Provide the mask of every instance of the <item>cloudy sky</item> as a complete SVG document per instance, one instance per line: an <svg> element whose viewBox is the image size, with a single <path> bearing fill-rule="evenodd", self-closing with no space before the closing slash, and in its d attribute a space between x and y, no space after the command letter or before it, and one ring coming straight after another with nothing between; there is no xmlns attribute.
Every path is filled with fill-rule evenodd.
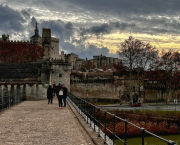
<svg viewBox="0 0 180 145"><path fill-rule="evenodd" d="M179 51L180 45L180 0L26 0L0 0L0 35L5 34L9 34L11 40L29 40L34 33L35 22L37 21L40 34L42 36L42 28L50 28L51 30L52 36L59 38L60 41L59 46L60 50L64 50L66 54L72 52L79 55L78 57L92 59L93 55L98 55L102 54L108 56L118 57L117 52L121 43L131 35L145 42L148 42L160 49L170 50L170 49Z"/></svg>

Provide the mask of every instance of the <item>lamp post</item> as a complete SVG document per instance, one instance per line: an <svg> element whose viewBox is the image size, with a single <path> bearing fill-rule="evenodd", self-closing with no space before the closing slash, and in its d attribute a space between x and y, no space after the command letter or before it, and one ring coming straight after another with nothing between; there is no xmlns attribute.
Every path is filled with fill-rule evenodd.
<svg viewBox="0 0 180 145"><path fill-rule="evenodd" d="M88 84L86 84L86 99L88 102Z"/></svg>
<svg viewBox="0 0 180 145"><path fill-rule="evenodd" d="M86 81L86 101L88 101L88 83Z"/></svg>
<svg viewBox="0 0 180 145"><path fill-rule="evenodd" d="M157 109L157 89L156 91L156 111Z"/></svg>

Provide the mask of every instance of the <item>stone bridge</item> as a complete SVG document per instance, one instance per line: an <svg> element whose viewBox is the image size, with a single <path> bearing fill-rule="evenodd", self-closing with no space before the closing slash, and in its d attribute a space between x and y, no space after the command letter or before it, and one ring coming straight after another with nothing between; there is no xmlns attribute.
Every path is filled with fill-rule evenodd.
<svg viewBox="0 0 180 145"><path fill-rule="evenodd" d="M4 110L0 114L0 138L1 142L0 144L5 145L21 145L19 144L28 145L43 144L54 145L85 145L104 144L102 138L98 138L96 133L88 126L86 126L86 122L80 117L68 101L67 107L65 107L62 109L58 109L58 98L53 99L53 104L48 104L48 100L30 101L24 101L14 106Z"/></svg>

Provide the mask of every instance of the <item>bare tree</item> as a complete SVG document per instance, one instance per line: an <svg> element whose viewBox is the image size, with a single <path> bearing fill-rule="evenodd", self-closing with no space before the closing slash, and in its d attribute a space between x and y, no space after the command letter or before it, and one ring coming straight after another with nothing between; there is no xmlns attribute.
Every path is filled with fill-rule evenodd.
<svg viewBox="0 0 180 145"><path fill-rule="evenodd" d="M137 77L138 83L138 87L139 97L140 95L140 88L144 86L144 80L146 76L147 71L148 71L152 70L156 60L157 60L159 56L158 57L158 52L156 48L156 47L153 46L148 43L142 43L142 48L138 50L138 56L134 59L136 60L134 60L137 66L138 67L134 70Z"/></svg>
<svg viewBox="0 0 180 145"><path fill-rule="evenodd" d="M145 43L141 41L130 36L128 39L121 43L119 51L119 55L122 60L123 65L127 67L129 71L129 81L128 92L129 96L133 104L133 100L131 92L133 91L133 80L138 77L138 88L140 89L141 84L143 83L144 77L144 73L146 69L150 68L152 62L153 64L154 62L154 58L158 56L158 54L155 47L151 46L149 43Z"/></svg>
<svg viewBox="0 0 180 145"><path fill-rule="evenodd" d="M156 71L157 69L159 70L163 70L163 83L165 86L167 94L166 101L166 103L169 103L169 98L171 91L175 85L176 86L179 82L179 78L178 75L179 77L180 61L180 53L178 52L172 52L171 50L167 52L163 52L163 53L160 59L158 61L157 59L156 66Z"/></svg>

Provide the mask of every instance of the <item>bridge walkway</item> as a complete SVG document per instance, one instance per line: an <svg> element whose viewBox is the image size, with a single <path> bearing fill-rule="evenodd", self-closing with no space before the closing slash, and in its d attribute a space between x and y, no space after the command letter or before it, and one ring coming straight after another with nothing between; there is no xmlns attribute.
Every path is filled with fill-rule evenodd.
<svg viewBox="0 0 180 145"><path fill-rule="evenodd" d="M25 101L0 113L0 145L94 145L90 137L77 120L75 115L73 113L68 104L64 109L58 109L58 98L53 99L53 104L47 104L48 100L34 101Z"/></svg>

